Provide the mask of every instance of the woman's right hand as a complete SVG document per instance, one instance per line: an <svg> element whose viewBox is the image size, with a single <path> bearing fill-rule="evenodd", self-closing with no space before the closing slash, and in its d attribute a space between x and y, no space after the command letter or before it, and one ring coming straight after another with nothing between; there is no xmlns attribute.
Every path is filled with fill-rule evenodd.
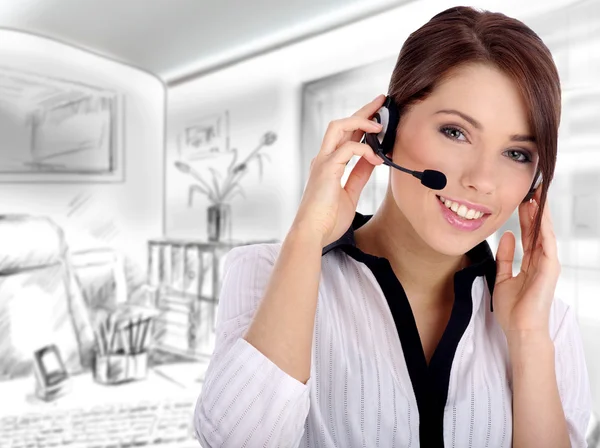
<svg viewBox="0 0 600 448"><path fill-rule="evenodd" d="M319 153L311 162L309 178L297 213L292 228L308 229L320 236L323 247L340 238L352 224L361 192L369 179L375 166L383 163L382 159L376 155L368 144L359 142L365 132L376 133L381 132L381 126L370 119L384 103L385 95L381 95L349 117L330 122L323 139ZM347 164L354 155L362 156L354 167L343 188L340 183Z"/></svg>

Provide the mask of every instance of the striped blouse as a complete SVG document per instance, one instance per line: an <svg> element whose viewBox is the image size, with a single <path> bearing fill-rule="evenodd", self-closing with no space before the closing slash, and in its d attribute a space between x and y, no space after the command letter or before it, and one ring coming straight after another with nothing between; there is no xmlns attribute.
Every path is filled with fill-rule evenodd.
<svg viewBox="0 0 600 448"><path fill-rule="evenodd" d="M473 264L454 274L455 301L447 327L428 365L425 357L409 302L387 259L365 254L354 244L354 231L372 217L356 213L353 224L339 240L324 248L313 339L310 377L306 385L288 375L242 337L249 326L262 296L282 243L236 247L227 254L217 320L215 348L195 410L194 423L197 438L204 448L328 447L510 447L512 440L512 391L510 362L506 339L492 312L491 296L496 274L495 259L486 240L467 253ZM572 447L586 447L585 435L592 408L589 380L577 320L572 308L556 297L550 314L550 333L555 345L557 380Z"/></svg>

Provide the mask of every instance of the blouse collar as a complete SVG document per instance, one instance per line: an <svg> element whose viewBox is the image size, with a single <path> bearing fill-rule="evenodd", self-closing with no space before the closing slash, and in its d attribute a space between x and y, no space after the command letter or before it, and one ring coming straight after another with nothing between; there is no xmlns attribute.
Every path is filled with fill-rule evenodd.
<svg viewBox="0 0 600 448"><path fill-rule="evenodd" d="M463 278L468 277L474 278L478 276L485 276L490 290L490 295L492 295L496 277L496 261L487 240L483 241L468 251L467 254L472 263L454 274ZM353 253L359 253L368 256L357 248L354 236L354 232L368 221L374 215L364 215L356 211L351 227L337 240L324 247L322 251L322 256L335 249L341 248L345 250L351 246ZM493 302L491 301L491 310L493 313Z"/></svg>

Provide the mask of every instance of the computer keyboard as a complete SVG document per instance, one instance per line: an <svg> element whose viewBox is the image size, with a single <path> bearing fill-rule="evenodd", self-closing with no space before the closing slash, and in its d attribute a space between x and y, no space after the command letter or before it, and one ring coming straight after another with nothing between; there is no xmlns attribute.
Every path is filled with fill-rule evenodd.
<svg viewBox="0 0 600 448"><path fill-rule="evenodd" d="M114 404L85 409L57 410L35 413L0 417L0 448L34 448L57 447L80 448L117 448L167 445L174 447L200 447L199 443L194 436L192 420L195 401L190 399L156 403L146 402L134 404Z"/></svg>

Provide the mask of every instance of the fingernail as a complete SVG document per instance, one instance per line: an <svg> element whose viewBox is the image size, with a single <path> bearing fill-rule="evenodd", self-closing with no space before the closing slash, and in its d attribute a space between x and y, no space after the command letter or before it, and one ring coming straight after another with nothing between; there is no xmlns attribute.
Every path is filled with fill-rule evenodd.
<svg viewBox="0 0 600 448"><path fill-rule="evenodd" d="M373 102L375 102L375 101L380 99L380 98L384 95L380 94L378 96L374 98Z"/></svg>

